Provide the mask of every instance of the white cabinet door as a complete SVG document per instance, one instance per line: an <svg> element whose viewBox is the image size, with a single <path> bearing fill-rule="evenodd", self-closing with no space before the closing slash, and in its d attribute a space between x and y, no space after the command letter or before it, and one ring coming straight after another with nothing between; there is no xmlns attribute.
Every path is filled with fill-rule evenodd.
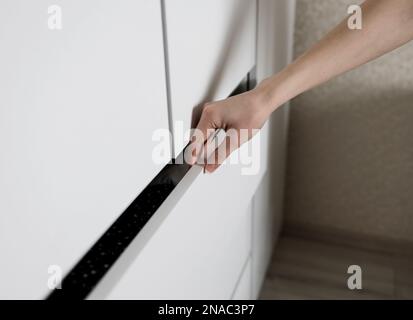
<svg viewBox="0 0 413 320"><path fill-rule="evenodd" d="M226 98L255 64L256 22L256 1L252 0L163 0L164 5L167 39L167 50L169 71L171 116L174 132L174 151L176 156L180 153L189 139L188 131L193 121L193 109L203 103L209 101Z"/></svg>
<svg viewBox="0 0 413 320"><path fill-rule="evenodd" d="M168 128L162 30L160 1L136 0L56 0L52 2L44 0L1 0L0 5L0 198L0 298L43 298L48 292L48 266L59 265L64 273L68 271L103 232L110 225L163 166L152 161L152 134L155 129ZM48 18L52 27L60 8L52 7L49 15L48 8L52 3L61 7L62 30L48 29Z"/></svg>
<svg viewBox="0 0 413 320"><path fill-rule="evenodd" d="M249 205L248 191L233 182L238 173L239 168L232 167L213 175L203 175L198 167L193 167L158 211L169 212L143 249L139 246L139 235L109 271L89 298L96 299L230 299L250 253L251 243L251 209ZM174 207L169 201L175 197L179 198Z"/></svg>

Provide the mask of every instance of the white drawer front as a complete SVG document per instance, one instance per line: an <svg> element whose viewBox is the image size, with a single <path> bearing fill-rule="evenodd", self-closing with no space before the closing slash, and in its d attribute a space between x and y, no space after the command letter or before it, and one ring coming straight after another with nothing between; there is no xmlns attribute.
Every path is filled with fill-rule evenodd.
<svg viewBox="0 0 413 320"><path fill-rule="evenodd" d="M235 168L222 171L214 175L199 175L169 214L143 249L126 270L115 265L101 282L95 292L89 298L130 299L230 299L251 249L251 210L247 193L236 182L237 173ZM105 282L113 282L113 278L120 278L109 291ZM125 256L133 255L134 244L125 252ZM122 264L122 258L117 263ZM199 170L197 167L190 170Z"/></svg>

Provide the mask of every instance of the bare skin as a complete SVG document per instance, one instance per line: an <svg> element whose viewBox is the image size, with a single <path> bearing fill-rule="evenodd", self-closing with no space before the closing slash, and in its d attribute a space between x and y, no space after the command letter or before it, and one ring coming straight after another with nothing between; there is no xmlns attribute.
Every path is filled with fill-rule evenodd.
<svg viewBox="0 0 413 320"><path fill-rule="evenodd" d="M236 130L247 129L252 130L249 139L253 136L252 129L261 129L271 113L286 102L300 94L317 86L333 78L379 57L405 44L413 39L413 0L367 0L362 4L363 22L363 30L350 30L347 25L347 19L337 26L311 48L280 72L264 80L252 91L220 101L206 104L197 127L205 138L203 141L197 140L193 142L192 147L194 151L191 164L197 163L202 147L206 142L211 129ZM211 157L217 158L220 152L224 152L225 159L245 141L238 141L234 143L222 143ZM205 166L205 171L214 172L223 161L214 162L209 161Z"/></svg>

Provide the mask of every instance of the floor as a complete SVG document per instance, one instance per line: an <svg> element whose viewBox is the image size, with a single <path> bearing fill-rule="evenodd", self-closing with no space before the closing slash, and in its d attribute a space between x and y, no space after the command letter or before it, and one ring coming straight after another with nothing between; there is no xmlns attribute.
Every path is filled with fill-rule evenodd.
<svg viewBox="0 0 413 320"><path fill-rule="evenodd" d="M297 236L282 236L278 243L261 292L260 299L385 299L413 299L413 260L411 256L407 257L352 247L346 245L332 244L324 240L317 240L304 238ZM362 290L350 290L347 285L347 279L352 275L347 273L349 265L360 265L362 273Z"/></svg>

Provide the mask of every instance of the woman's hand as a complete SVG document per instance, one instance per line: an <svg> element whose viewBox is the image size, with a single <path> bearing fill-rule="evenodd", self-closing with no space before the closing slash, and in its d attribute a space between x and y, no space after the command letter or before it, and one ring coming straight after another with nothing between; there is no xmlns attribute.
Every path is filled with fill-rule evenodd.
<svg viewBox="0 0 413 320"><path fill-rule="evenodd" d="M215 171L230 154L244 143L253 137L257 130L261 129L271 112L265 97L264 91L258 87L254 90L219 101L205 104L202 113L200 120L191 140L192 142L190 146L192 154L192 159L189 164L205 164L205 170L209 172ZM211 155L206 159L199 159L201 155L205 156L205 150L212 150L212 138L216 130L222 129L226 132L225 139Z"/></svg>

